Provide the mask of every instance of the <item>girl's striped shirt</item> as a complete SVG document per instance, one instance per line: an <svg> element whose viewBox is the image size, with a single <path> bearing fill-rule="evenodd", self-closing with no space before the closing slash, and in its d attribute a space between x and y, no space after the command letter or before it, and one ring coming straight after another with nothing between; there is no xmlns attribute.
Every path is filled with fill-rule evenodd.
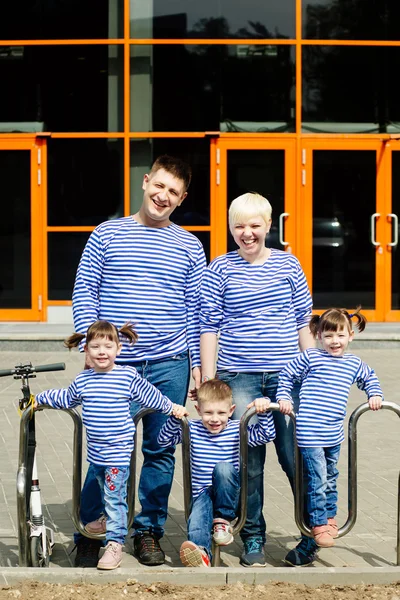
<svg viewBox="0 0 400 600"><path fill-rule="evenodd" d="M280 371L287 362L298 355L298 330L307 326L311 315L312 302L304 273L296 256L271 248L271 255L263 265L257 266L251 265L236 252L231 252L214 260L205 270L201 290L200 334L209 332L219 334L218 370L226 370L238 372Z"/></svg>
<svg viewBox="0 0 400 600"><path fill-rule="evenodd" d="M229 420L226 427L219 434L210 433L200 420L189 420L190 442L190 454L192 477L192 495L194 499L208 487L212 485L212 474L216 464L222 462L230 462L238 471L240 462L240 420ZM248 446L254 446L266 444L275 438L275 429L272 414L268 412L258 414L258 423L248 426ZM181 421L171 416L159 431L158 442L160 446L168 447L182 442Z"/></svg>
<svg viewBox="0 0 400 600"><path fill-rule="evenodd" d="M359 389L366 392L368 399L372 396L383 396L378 379L374 371L357 356L347 353L340 357L333 356L324 350L313 348L305 351L292 361L280 373L277 394L277 400L291 400L290 394L295 381L301 381L300 404L296 420L296 430L298 447L331 447L342 443L344 439L343 421L346 415L346 407L351 386L355 383Z"/></svg>
<svg viewBox="0 0 400 600"><path fill-rule="evenodd" d="M86 429L87 441L88 462L95 465L124 466L129 466L133 444L133 438L135 431L135 426L130 413L130 404L133 400L145 407L149 407L166 414L172 413L172 402L145 379L141 377L133 367L115 365L112 371L102 373L98 373L91 369L81 372L67 389L53 389L42 392L36 396L37 404L48 405L54 408L67 409L82 405L82 420Z"/></svg>
<svg viewBox="0 0 400 600"><path fill-rule="evenodd" d="M96 320L103 319L111 322L118 327L130 320L135 326L140 339L132 346L122 339L123 348L117 362L126 362L163 359L190 350L192 366L200 366L199 347L199 295L201 276L206 264L202 243L192 234L174 224L161 228L154 228L141 225L130 216L102 223L93 231L84 249L78 269L73 294L73 311L75 328L78 333L86 333L88 327Z"/></svg>

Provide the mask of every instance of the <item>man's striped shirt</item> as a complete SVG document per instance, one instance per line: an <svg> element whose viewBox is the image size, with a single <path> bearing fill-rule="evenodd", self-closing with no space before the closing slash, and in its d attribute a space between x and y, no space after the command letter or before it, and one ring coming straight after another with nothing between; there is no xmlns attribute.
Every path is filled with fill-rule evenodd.
<svg viewBox="0 0 400 600"><path fill-rule="evenodd" d="M359 389L366 392L368 399L372 396L383 396L378 379L374 371L357 356L347 353L340 357L333 356L324 350L313 348L305 351L283 369L280 373L277 394L277 400L291 400L291 390L295 381L301 382L300 399L300 405L296 420L296 428L297 440L299 447L331 447L342 443L344 439L343 421L346 415L346 407L351 386L355 383Z"/></svg>
<svg viewBox="0 0 400 600"><path fill-rule="evenodd" d="M93 231L83 252L77 272L73 296L73 311L75 328L78 333L86 333L87 329L94 321L101 319L109 321L120 328L128 320L133 323L139 336L137 343L132 346L122 339L123 349L117 361L122 362L163 359L190 350L192 366L199 366L199 294L201 278L206 262L202 244L194 235L174 224L161 228L154 228L141 225L130 216L102 223Z"/></svg>
<svg viewBox="0 0 400 600"><path fill-rule="evenodd" d="M210 433L200 420L189 420L190 440L190 454L192 477L192 495L194 499L208 487L212 485L212 476L215 465L221 462L230 462L238 471L240 462L240 420L229 420L225 429L216 434ZM258 414L258 424L248 425L248 446L254 446L266 444L275 438L275 429L272 414L268 412ZM181 421L171 416L159 431L158 442L160 446L168 447L182 442Z"/></svg>
<svg viewBox="0 0 400 600"><path fill-rule="evenodd" d="M82 420L86 429L87 441L88 462L95 465L124 466L129 466L135 430L135 426L130 413L130 403L134 401L140 403L144 407L149 407L166 414L170 413L172 409L172 402L145 379L141 377L133 367L115 365L113 370L105 373L98 373L91 369L81 372L67 389L53 389L42 392L36 396L37 403L51 406L55 408L65 409L82 405Z"/></svg>
<svg viewBox="0 0 400 600"><path fill-rule="evenodd" d="M296 256L271 248L271 255L263 265L251 265L236 252L231 252L215 259L205 270L201 290L200 330L202 334L208 332L220 334L217 369L241 372L275 372L281 370L287 362L298 355L298 330L307 326L311 315L312 302L304 273Z"/></svg>

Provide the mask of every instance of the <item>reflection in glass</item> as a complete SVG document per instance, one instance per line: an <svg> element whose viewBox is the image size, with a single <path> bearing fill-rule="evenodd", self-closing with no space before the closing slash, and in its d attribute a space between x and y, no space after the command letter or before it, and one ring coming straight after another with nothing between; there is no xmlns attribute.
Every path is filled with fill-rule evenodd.
<svg viewBox="0 0 400 600"><path fill-rule="evenodd" d="M91 232L50 232L48 235L48 296L49 300L71 300L73 287L75 279L76 272L82 252L89 236Z"/></svg>
<svg viewBox="0 0 400 600"><path fill-rule="evenodd" d="M0 228L0 255L2 259L0 263L0 309L31 309L31 182L30 151L12 150L0 150L1 211Z"/></svg>
<svg viewBox="0 0 400 600"><path fill-rule="evenodd" d="M3 92L0 96L0 132L51 131L64 132L121 131L123 127L123 46L92 45L44 46L4 46L0 48L0 79Z"/></svg>
<svg viewBox="0 0 400 600"><path fill-rule="evenodd" d="M204 0L197 2L185 0L130 0L131 38L153 38L176 39L188 38L219 39L236 38L253 39L295 38L295 0L271 0L264 2L257 0Z"/></svg>
<svg viewBox="0 0 400 600"><path fill-rule="evenodd" d="M302 0L303 37L307 39L388 40L400 40L400 33L398 25L400 17L400 4L398 0L346 0Z"/></svg>
<svg viewBox="0 0 400 600"><path fill-rule="evenodd" d="M48 222L49 226L96 225L107 220L123 216L123 140L91 139L49 139L48 144Z"/></svg>
<svg viewBox="0 0 400 600"><path fill-rule="evenodd" d="M284 210L285 188L285 150L229 150L227 154L227 181L228 207L235 198L247 192L256 192L264 196L270 201L272 208L272 224L270 232L267 238L267 246L283 250L284 248L279 241L279 216ZM238 249L228 227L228 252Z"/></svg>
<svg viewBox="0 0 400 600"><path fill-rule="evenodd" d="M151 166L156 158L164 153L181 158L190 164L192 168L192 179L187 196L181 206L177 207L170 219L181 226L198 225L210 225L210 143L208 139L196 139L156 138L131 141L130 171L131 175L131 214L137 212L141 205L143 197L142 183L144 175L150 171Z"/></svg>
<svg viewBox="0 0 400 600"><path fill-rule="evenodd" d="M392 304L392 310L400 310L400 265L399 246L398 245L391 247L392 267L392 288L391 292ZM392 151L392 207L391 212L397 215L398 219L400 220L400 151ZM397 239L399 239L399 222L395 219L391 219L392 227L392 237L391 242L396 241L396 236L395 227L397 227Z"/></svg>
<svg viewBox="0 0 400 600"><path fill-rule="evenodd" d="M221 131L238 132L243 131L260 132L277 131L281 132L294 131L295 111L294 50L292 46L216 45L157 45L153 46L131 46L131 131Z"/></svg>
<svg viewBox="0 0 400 600"><path fill-rule="evenodd" d="M330 46L303 46L303 54L302 131L307 132L344 132L369 133L400 132L400 108L397 91L393 85L393 74L400 70L400 47Z"/></svg>
<svg viewBox="0 0 400 600"><path fill-rule="evenodd" d="M313 299L315 309L337 306L351 308L361 304L364 309L375 309L375 247L371 244L370 229L370 217L375 212L376 198L376 151L321 151L313 150Z"/></svg>

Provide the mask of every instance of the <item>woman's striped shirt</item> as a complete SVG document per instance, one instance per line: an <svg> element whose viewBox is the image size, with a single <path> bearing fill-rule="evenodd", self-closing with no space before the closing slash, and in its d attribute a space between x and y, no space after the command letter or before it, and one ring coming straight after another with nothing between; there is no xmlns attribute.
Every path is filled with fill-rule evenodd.
<svg viewBox="0 0 400 600"><path fill-rule="evenodd" d="M374 395L384 397L377 377L374 371L357 356L347 353L340 357L333 356L324 350L313 348L305 351L283 369L280 373L277 394L277 400L291 400L291 390L295 381L301 382L300 399L300 405L296 420L296 428L297 440L299 447L330 447L342 443L344 439L343 421L346 415L346 409L350 387L355 383L359 389L365 391L368 398Z"/></svg>
<svg viewBox="0 0 400 600"><path fill-rule="evenodd" d="M311 315L312 302L304 273L296 256L271 248L271 255L263 265L256 266L249 263L236 252L231 252L215 259L205 270L201 290L200 333L219 333L218 369L239 372L272 372L281 370L287 362L298 355L298 330L307 326Z"/></svg>
<svg viewBox="0 0 400 600"><path fill-rule="evenodd" d="M52 406L53 408L66 409L82 405L82 420L86 429L87 441L88 462L95 465L128 466L133 448L133 438L135 431L135 426L130 413L130 403L133 401L166 414L172 413L172 402L145 379L141 377L133 367L115 365L113 370L105 373L98 373L91 369L81 372L67 389L53 389L42 392L36 396L37 403Z"/></svg>
<svg viewBox="0 0 400 600"><path fill-rule="evenodd" d="M190 442L190 454L192 477L192 495L194 499L208 487L212 485L212 476L215 465L221 462L230 462L238 471L240 462L240 420L229 420L226 427L220 433L214 434L208 431L201 420L189 420ZM275 431L273 418L271 412L258 414L258 423L248 426L248 446L254 446L266 444L275 438ZM168 447L182 442L181 421L171 416L159 431L158 442L160 446Z"/></svg>
<svg viewBox="0 0 400 600"><path fill-rule="evenodd" d="M181 353L189 348L193 367L199 365L199 295L201 276L206 264L203 246L196 237L175 224L162 228L154 228L141 225L130 216L102 223L93 231L83 252L77 272L73 296L73 311L75 328L78 333L86 333L88 327L98 319L108 320L119 327L128 321L133 322L139 336L138 342L132 346L122 339L123 349L117 361L125 362L162 359Z"/></svg>

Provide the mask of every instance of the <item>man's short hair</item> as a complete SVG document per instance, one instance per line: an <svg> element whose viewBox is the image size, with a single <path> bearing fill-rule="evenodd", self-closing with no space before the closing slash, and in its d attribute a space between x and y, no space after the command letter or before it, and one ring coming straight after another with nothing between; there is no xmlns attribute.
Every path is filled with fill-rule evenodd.
<svg viewBox="0 0 400 600"><path fill-rule="evenodd" d="M197 400L198 404L209 402L228 402L232 403L232 391L228 384L220 380L216 379L211 379L201 384L201 385L197 391Z"/></svg>
<svg viewBox="0 0 400 600"><path fill-rule="evenodd" d="M184 183L185 191L189 188L192 176L192 170L189 164L184 161L183 159L165 154L158 157L153 164L151 168L150 175L156 172L161 169L163 169Z"/></svg>

